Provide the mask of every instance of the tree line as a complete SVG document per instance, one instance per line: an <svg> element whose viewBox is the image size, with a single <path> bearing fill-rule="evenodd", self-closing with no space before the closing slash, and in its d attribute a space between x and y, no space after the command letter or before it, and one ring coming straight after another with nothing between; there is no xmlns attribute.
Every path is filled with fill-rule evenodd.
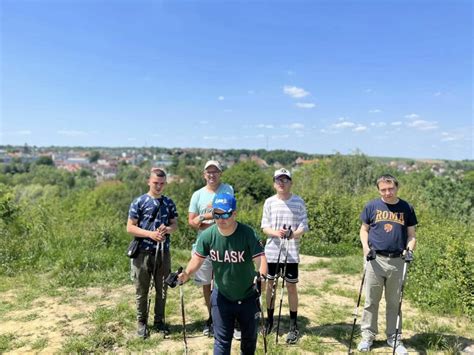
<svg viewBox="0 0 474 355"><path fill-rule="evenodd" d="M446 314L465 314L474 318L474 302L471 292L474 287L474 235L472 222L474 218L474 175L472 171L446 177L436 176L427 168L413 173L403 173L362 154L348 156L336 155L320 158L317 162L299 167L294 173L293 191L304 199L307 205L310 230L302 239L302 254L336 257L361 253L358 233L360 225L359 214L367 201L378 196L375 185L376 178L383 173L390 173L398 177L401 185L399 195L414 205L419 221L417 233L418 245L406 292L409 298L422 307ZM76 287L102 283L119 284L127 282L129 265L125 259L124 253L130 238L125 231L128 208L133 198L147 191L146 178L150 167L147 161L140 166L120 165L116 180L97 183L91 172L85 170L73 173L57 169L45 160L31 164L26 169L18 161L14 167L3 164L0 168L0 277L16 277L25 273L46 273L52 285ZM223 172L222 180L234 186L238 203L238 220L251 225L259 232L263 201L273 194L272 181L273 168L262 169L251 160L235 164ZM190 248L196 234L187 224L187 211L192 192L204 185L200 163L184 156L170 169L180 178L168 184L165 193L176 202L179 214L179 231L172 236L172 249Z"/></svg>

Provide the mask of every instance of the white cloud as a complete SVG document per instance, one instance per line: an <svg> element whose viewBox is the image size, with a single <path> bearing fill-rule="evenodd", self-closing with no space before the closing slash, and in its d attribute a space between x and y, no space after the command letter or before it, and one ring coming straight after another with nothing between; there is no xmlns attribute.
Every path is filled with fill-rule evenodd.
<svg viewBox="0 0 474 355"><path fill-rule="evenodd" d="M362 125L359 125L352 130L355 132L362 132L367 130L367 127Z"/></svg>
<svg viewBox="0 0 474 355"><path fill-rule="evenodd" d="M338 129L350 128L355 126L356 124L352 122L348 121L342 121L339 123L333 124L331 127Z"/></svg>
<svg viewBox="0 0 474 355"><path fill-rule="evenodd" d="M58 134L66 136L74 137L87 135L87 133L83 131L73 130L60 130L56 132L58 133Z"/></svg>
<svg viewBox="0 0 474 355"><path fill-rule="evenodd" d="M441 135L442 136L441 141L446 142L455 141L459 141L464 139L464 134L460 133L446 132L442 132Z"/></svg>
<svg viewBox="0 0 474 355"><path fill-rule="evenodd" d="M437 97L442 95L442 93L438 91L439 92L436 92L432 95L436 97Z"/></svg>
<svg viewBox="0 0 474 355"><path fill-rule="evenodd" d="M372 109L367 112L372 113L380 113L383 111L379 109Z"/></svg>
<svg viewBox="0 0 474 355"><path fill-rule="evenodd" d="M420 117L419 115L415 113L411 113L411 114L406 115L403 117L410 119L416 119Z"/></svg>
<svg viewBox="0 0 474 355"><path fill-rule="evenodd" d="M224 109L223 111L226 113L234 112L233 111L233 109Z"/></svg>
<svg viewBox="0 0 474 355"><path fill-rule="evenodd" d="M224 96L219 96L218 99L219 101L223 101L225 99Z"/></svg>
<svg viewBox="0 0 474 355"><path fill-rule="evenodd" d="M285 139L289 138L289 135L288 134L285 134L281 135L273 135L272 134L271 139Z"/></svg>
<svg viewBox="0 0 474 355"><path fill-rule="evenodd" d="M408 124L408 126L416 129L423 130L428 130L437 129L438 127L437 123L436 121L416 120Z"/></svg>
<svg viewBox="0 0 474 355"><path fill-rule="evenodd" d="M288 124L288 128L293 129L304 129L304 125L300 123L293 123L289 125Z"/></svg>
<svg viewBox="0 0 474 355"><path fill-rule="evenodd" d="M393 126L398 126L402 125L402 122L400 121L396 121L389 123Z"/></svg>
<svg viewBox="0 0 474 355"><path fill-rule="evenodd" d="M294 73L295 75L295 72L291 70L288 70L287 73L287 75L292 76Z"/></svg>
<svg viewBox="0 0 474 355"><path fill-rule="evenodd" d="M374 127L383 127L387 125L386 122L380 121L378 122L371 122L370 125Z"/></svg>
<svg viewBox="0 0 474 355"><path fill-rule="evenodd" d="M127 141L135 141L138 139L134 137L129 137L128 139L127 137Z"/></svg>
<svg viewBox="0 0 474 355"><path fill-rule="evenodd" d="M297 107L305 109L311 109L315 107L316 105L313 103L301 103L299 102L295 104Z"/></svg>
<svg viewBox="0 0 474 355"><path fill-rule="evenodd" d="M236 140L240 138L236 136L235 136L203 136L203 139L206 140L212 140L223 141Z"/></svg>
<svg viewBox="0 0 474 355"><path fill-rule="evenodd" d="M14 132L14 134L19 135L31 135L32 133L32 131L30 130L21 130Z"/></svg>
<svg viewBox="0 0 474 355"><path fill-rule="evenodd" d="M374 91L372 89L368 88L364 90L366 91L364 92L368 93L372 93Z"/></svg>
<svg viewBox="0 0 474 355"><path fill-rule="evenodd" d="M265 124L261 123L257 125L257 128L262 128L273 129L274 127L274 125L270 124Z"/></svg>
<svg viewBox="0 0 474 355"><path fill-rule="evenodd" d="M198 124L205 125L209 124L209 121L206 120L202 120L198 122L200 123Z"/></svg>
<svg viewBox="0 0 474 355"><path fill-rule="evenodd" d="M250 95L254 95L255 93L255 91L253 90L249 90L246 92Z"/></svg>
<svg viewBox="0 0 474 355"><path fill-rule="evenodd" d="M306 91L302 88L299 88L295 86L284 86L283 90L285 94L286 94L294 98L301 98L310 95L310 93Z"/></svg>
<svg viewBox="0 0 474 355"><path fill-rule="evenodd" d="M263 134L259 134L255 135L244 135L243 138L246 139L261 139L265 138L265 135Z"/></svg>

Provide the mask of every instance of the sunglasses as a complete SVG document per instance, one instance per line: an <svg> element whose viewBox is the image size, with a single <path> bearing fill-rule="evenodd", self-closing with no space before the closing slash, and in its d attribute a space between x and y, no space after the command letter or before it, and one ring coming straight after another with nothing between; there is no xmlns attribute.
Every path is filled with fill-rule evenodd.
<svg viewBox="0 0 474 355"><path fill-rule="evenodd" d="M214 212L213 214L213 218L216 219L227 219L231 217L232 216L232 212L218 213Z"/></svg>

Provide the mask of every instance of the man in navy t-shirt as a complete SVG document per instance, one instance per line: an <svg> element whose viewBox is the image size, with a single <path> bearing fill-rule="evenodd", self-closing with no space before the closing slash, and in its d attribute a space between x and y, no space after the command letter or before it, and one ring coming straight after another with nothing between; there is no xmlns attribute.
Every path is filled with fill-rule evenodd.
<svg viewBox="0 0 474 355"><path fill-rule="evenodd" d="M397 196L399 182L392 175L382 175L377 181L377 187L381 198L373 200L366 204L360 216L362 223L360 231L360 238L365 258L371 249L375 250L376 258L368 262L366 270L366 299L361 323L362 339L358 346L358 351L369 351L378 332L378 310L380 300L385 287L386 311L386 332L388 345L393 346L395 335L400 296L400 286L402 277L404 261L401 256L409 250L413 251L416 245L415 228L417 221L415 211L411 205ZM397 338L396 349L396 354L409 354L401 341ZM400 315L400 330L401 328L401 313Z"/></svg>
<svg viewBox="0 0 474 355"><path fill-rule="evenodd" d="M171 267L170 246L170 236L177 228L178 215L175 203L163 193L167 183L166 172L160 168L152 168L148 180L149 192L134 199L130 206L127 225L127 232L140 240L138 257L132 259L131 272L136 289L137 325L137 336L144 338L148 336L147 332L148 305L147 301L150 284L154 270L153 280L155 288L154 327L159 332L168 333L169 329L164 323L166 296L167 286L163 282L170 272Z"/></svg>

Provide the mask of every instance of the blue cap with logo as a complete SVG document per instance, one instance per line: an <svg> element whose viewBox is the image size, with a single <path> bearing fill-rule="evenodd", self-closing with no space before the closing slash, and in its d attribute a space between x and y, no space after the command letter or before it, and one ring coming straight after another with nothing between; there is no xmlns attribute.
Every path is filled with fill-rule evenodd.
<svg viewBox="0 0 474 355"><path fill-rule="evenodd" d="M236 209L236 200L232 195L224 193L220 193L215 196L212 205L213 209L218 209L224 211L225 213L235 211Z"/></svg>

